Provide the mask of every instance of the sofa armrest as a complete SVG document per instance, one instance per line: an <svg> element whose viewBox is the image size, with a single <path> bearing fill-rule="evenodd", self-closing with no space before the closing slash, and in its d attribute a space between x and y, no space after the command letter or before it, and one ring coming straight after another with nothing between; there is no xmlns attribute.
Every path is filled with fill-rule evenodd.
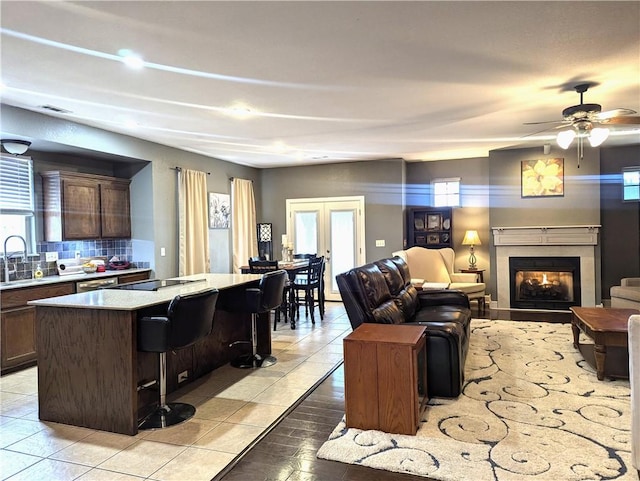
<svg viewBox="0 0 640 481"><path fill-rule="evenodd" d="M446 305L459 306L466 308L470 308L469 300L466 294L460 291L447 289L429 289L427 290L418 291L418 300L421 307L446 306Z"/></svg>
<svg viewBox="0 0 640 481"><path fill-rule="evenodd" d="M622 278L621 281L621 286L634 287L640 287L640 277L634 277L632 278Z"/></svg>
<svg viewBox="0 0 640 481"><path fill-rule="evenodd" d="M473 283L477 282L477 274L475 273L452 273L450 274L451 280L452 282L457 283Z"/></svg>

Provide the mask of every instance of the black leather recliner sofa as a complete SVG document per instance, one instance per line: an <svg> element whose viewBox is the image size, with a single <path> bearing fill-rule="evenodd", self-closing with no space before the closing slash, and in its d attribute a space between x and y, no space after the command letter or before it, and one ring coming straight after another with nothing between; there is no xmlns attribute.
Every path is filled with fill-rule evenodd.
<svg viewBox="0 0 640 481"><path fill-rule="evenodd" d="M338 287L353 330L361 324L367 322L393 324L418 324L426 326L427 372L428 397L457 397L461 392L464 379L464 366L469 345L471 313L467 296L463 292L452 290L429 290L417 291L410 281L411 277L407 264L399 257L384 259L352 269L336 276Z"/></svg>

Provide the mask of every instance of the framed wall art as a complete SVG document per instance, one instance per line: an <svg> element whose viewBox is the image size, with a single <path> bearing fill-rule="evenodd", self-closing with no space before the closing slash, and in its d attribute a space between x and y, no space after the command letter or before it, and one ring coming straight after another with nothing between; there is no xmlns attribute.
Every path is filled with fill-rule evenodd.
<svg viewBox="0 0 640 481"><path fill-rule="evenodd" d="M440 242L440 235L438 234L428 234L427 237L427 244L439 244Z"/></svg>
<svg viewBox="0 0 640 481"><path fill-rule="evenodd" d="M521 162L521 194L523 198L530 197L541 197L564 196L564 158L552 158L550 159L526 160Z"/></svg>
<svg viewBox="0 0 640 481"><path fill-rule="evenodd" d="M212 193L210 191L208 200L209 206L209 228L214 229L228 229L230 226L230 217L231 213L230 202L230 194Z"/></svg>
<svg viewBox="0 0 640 481"><path fill-rule="evenodd" d="M439 214L430 214L428 215L427 216L427 230L440 230L441 228L441 215Z"/></svg>

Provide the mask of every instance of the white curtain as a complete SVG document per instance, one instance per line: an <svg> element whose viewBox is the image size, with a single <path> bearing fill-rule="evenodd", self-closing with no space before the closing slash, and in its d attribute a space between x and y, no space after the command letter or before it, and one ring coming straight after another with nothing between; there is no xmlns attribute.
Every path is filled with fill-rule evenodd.
<svg viewBox="0 0 640 481"><path fill-rule="evenodd" d="M253 185L252 181L243 179L236 179L234 178L232 182L232 231L233 253L233 273L241 273L240 266L247 265L249 257L258 256L257 241L255 197L254 199Z"/></svg>
<svg viewBox="0 0 640 481"><path fill-rule="evenodd" d="M195 274L208 273L210 268L208 217L207 212L208 203L207 198L207 173L185 169L178 170L179 185L179 276Z"/></svg>

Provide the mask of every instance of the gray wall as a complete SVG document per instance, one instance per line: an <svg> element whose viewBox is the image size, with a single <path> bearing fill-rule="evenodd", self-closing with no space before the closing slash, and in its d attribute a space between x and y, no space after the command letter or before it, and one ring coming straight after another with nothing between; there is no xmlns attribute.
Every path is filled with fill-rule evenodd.
<svg viewBox="0 0 640 481"><path fill-rule="evenodd" d="M452 217L453 237L453 247L456 253L454 265L457 270L468 267L469 247L461 245L466 230L473 229L477 230L482 244L474 247L479 269L485 269L484 276L485 283L489 284L491 277L489 261L490 232L489 227L489 158L475 158L429 162L413 162L407 164L407 177L406 200L407 208L428 206L432 205L431 182L436 179L451 178L460 178L461 184L461 206L453 209Z"/></svg>
<svg viewBox="0 0 640 481"><path fill-rule="evenodd" d="M65 146L83 152L83 158L60 157L31 150L30 154L52 169L64 164L65 168L110 175L132 177L132 210L135 253L148 258L158 278L177 274L176 174L172 167L178 166L211 172L207 185L211 192L230 193L229 177L253 179L257 203L258 221L274 223L274 254L280 251L279 236L285 229L285 199L363 195L366 203L366 239L367 261L379 259L403 247L405 227L404 207L430 205L429 184L433 178L461 177L463 189L463 206L454 210L454 248L457 254L455 267L462 268L467 264L468 248L459 244L466 229L477 229L484 244L475 249L480 267L487 269L488 290L495 297L495 283L492 275L494 254L490 226L560 225L602 224L601 238L603 275L602 298L608 298L609 285L618 284L621 277L640 276L640 218L637 203L623 204L619 199L621 168L640 164L640 146L587 148L579 169L575 148L565 151L553 146L549 157L565 158L565 193L563 197L522 199L520 188L520 161L546 157L541 148L500 150L493 151L485 158L406 163L402 160L371 161L259 170L88 127L47 116L2 105L2 129L4 133ZM230 230L211 230L212 271L230 272ZM386 239L385 248L375 247L375 239ZM166 247L167 257L159 257L159 247Z"/></svg>
<svg viewBox="0 0 640 481"><path fill-rule="evenodd" d="M273 222L274 239L274 255L281 251L280 235L286 231L286 199L349 196L361 195L365 197L366 246L365 244L367 262L389 256L393 251L402 249L403 229L403 189L404 161L396 159L392 160L344 163L269 169L263 170L261 175L262 195L259 199L260 222ZM386 247L375 247L375 239L385 239Z"/></svg>
<svg viewBox="0 0 640 481"><path fill-rule="evenodd" d="M1 122L3 133L21 138L37 139L37 143L45 147L40 151L33 149L28 152L36 162L42 161L49 171L57 169L131 177L132 240L135 260L150 262L156 278L164 278L177 275L177 181L176 166L209 172L207 189L212 192L230 193L230 177L239 177L253 180L256 188L256 197L260 195L259 170L149 142L131 137L82 125L18 108L2 105ZM211 255L213 272L231 272L230 247L230 230L211 230ZM46 151L53 147L71 152L70 156L56 155ZM160 247L166 248L166 256L160 256Z"/></svg>
<svg viewBox="0 0 640 481"><path fill-rule="evenodd" d="M626 146L602 149L601 156L601 181L600 185L602 232L601 236L602 256L602 298L610 299L610 287L614 285L620 285L620 279L626 277L640 277L640 202L622 202L622 178L621 173L624 167L640 167L640 146Z"/></svg>

